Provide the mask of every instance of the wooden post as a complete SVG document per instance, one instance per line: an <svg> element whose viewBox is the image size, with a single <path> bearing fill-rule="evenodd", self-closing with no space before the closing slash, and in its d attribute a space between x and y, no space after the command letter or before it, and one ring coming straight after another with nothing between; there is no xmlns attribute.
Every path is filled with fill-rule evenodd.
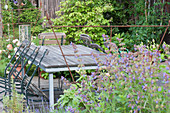
<svg viewBox="0 0 170 113"><path fill-rule="evenodd" d="M2 26L3 28L2 23L2 5L1 0L0 1L0 40L2 37L3 33L3 29Z"/></svg>

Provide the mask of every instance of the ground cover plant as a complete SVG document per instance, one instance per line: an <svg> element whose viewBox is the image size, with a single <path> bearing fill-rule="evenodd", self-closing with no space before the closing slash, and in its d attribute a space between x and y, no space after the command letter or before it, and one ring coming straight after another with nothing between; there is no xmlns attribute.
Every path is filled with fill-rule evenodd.
<svg viewBox="0 0 170 113"><path fill-rule="evenodd" d="M80 69L79 73L81 77L78 79L76 84L72 84L68 90L64 90L64 93L55 105L58 106L58 109L63 108L64 112L72 112L70 113L79 112L92 112L90 113L97 112L105 112L109 113L115 112L113 113L120 112L129 112L140 113L153 112L153 113L157 112L168 113L170 109L170 105L169 101L170 99L169 95L170 91L170 74L169 70L170 66L170 61L166 60L162 66L161 62L160 53L158 50L151 50L147 49L145 45L138 46L134 45L135 52L122 52L121 55L117 52L119 48L123 51L125 48L121 47L125 44L122 44L121 42L122 39L116 38L121 43L117 47L115 43L111 43L107 46L112 49L107 51L107 55L106 56L105 61L100 61L100 56L92 53L91 54L99 68L94 72L91 73L91 75L87 75L86 71ZM163 48L166 54L169 54L169 48L164 43ZM66 82L64 83L69 85L69 82L63 77L61 78ZM81 57L78 58L81 59Z"/></svg>
<svg viewBox="0 0 170 113"><path fill-rule="evenodd" d="M26 103L26 102L25 98L23 94L19 94L16 90L16 86L13 82L13 77L12 80L12 97L7 96L9 95L3 96L3 112L1 113L49 113L50 111L50 106L49 108L48 103L43 102L43 97L42 99L42 103L39 103L39 107L35 106L33 101L29 101L28 103L30 104L28 105L32 104L31 106L27 106Z"/></svg>

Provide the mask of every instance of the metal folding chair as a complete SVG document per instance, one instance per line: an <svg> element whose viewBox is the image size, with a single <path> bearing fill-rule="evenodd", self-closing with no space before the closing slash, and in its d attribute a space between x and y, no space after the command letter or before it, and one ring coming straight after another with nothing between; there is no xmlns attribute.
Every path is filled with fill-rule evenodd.
<svg viewBox="0 0 170 113"><path fill-rule="evenodd" d="M9 75L13 75L15 76L17 72L17 71L16 69L21 62L22 59L21 56L25 55L28 51L27 50L24 55L23 53L26 49L27 48L29 48L30 44L31 43L25 43L27 44L22 43L18 48L18 49L15 53L13 57L12 57L10 61L7 65L4 72L4 77L0 77L1 78L0 82L0 86L2 90L0 93L0 94L4 93L4 95L7 95L7 92L10 97L11 95L11 78L9 78L9 76L12 77ZM21 49L22 48L24 49L22 50L20 55L19 55L17 59L16 57L17 55ZM0 100L2 100L1 98Z"/></svg>
<svg viewBox="0 0 170 113"><path fill-rule="evenodd" d="M47 49L43 54L41 53L39 54L39 48L35 47L34 49L30 48L30 44L28 41L24 41L18 49L7 66L4 73L4 77L1 77L0 86L2 89L3 87L3 91L0 92L0 93L4 93L4 95L9 95L10 98L12 96L11 91L12 89L11 84L12 86L11 79L12 75L13 77L13 81L16 85L16 89L18 93L23 94L24 94L26 101L27 99L27 105L28 103L29 97L39 97L44 97L44 100L47 100L48 102L48 98L35 84L31 83L32 80L42 60L47 52ZM30 79L28 79L28 73L33 65L34 62L38 55L39 55L40 59L40 60L36 66L36 67L33 72ZM23 77L22 75L21 77L21 73L24 68L28 63L28 62L31 58L31 63L26 72ZM20 71L15 70L22 61L24 62L21 67ZM15 58L19 52L20 54L16 60ZM40 98L39 99L39 101L42 101L42 99ZM9 73L7 75L7 71L8 69ZM28 55L29 52L29 57ZM13 65L12 63L13 61Z"/></svg>
<svg viewBox="0 0 170 113"><path fill-rule="evenodd" d="M40 41L39 40L39 45L43 45L41 46L48 45L58 45L57 40L56 42L56 38L53 32L48 32L50 33L40 33L38 36L38 37ZM56 35L60 45L64 45L66 42L66 34L65 33L55 32ZM39 72L38 81L38 86L40 89L40 73L41 71L39 67L38 70L38 74ZM62 89L62 85L63 83L62 82L60 83L61 80L59 79L59 85L59 89ZM60 79L61 77L61 75L59 75L59 77ZM48 91L46 89L42 91Z"/></svg>
<svg viewBox="0 0 170 113"><path fill-rule="evenodd" d="M36 85L32 83L32 80L36 72L39 67L40 64L44 57L47 52L47 50L45 50L45 51L42 55L39 62L36 66L30 78L29 79L27 75L33 64L35 60L38 55L39 52L37 51L32 61L31 62L30 66L29 66L27 71L26 72L25 76L22 78L21 85L21 93L25 95L27 102L28 105L28 101L31 100L36 102L40 102L42 101L42 97L41 99L42 96L44 101L49 101L47 95L46 97L45 93L42 92ZM31 98L33 97L38 97L36 98Z"/></svg>
<svg viewBox="0 0 170 113"><path fill-rule="evenodd" d="M83 41L83 45L88 46L88 47L93 48L99 51L100 50L105 53L104 49L99 45L95 43L94 44L90 36L86 34L81 34L80 37L80 41Z"/></svg>

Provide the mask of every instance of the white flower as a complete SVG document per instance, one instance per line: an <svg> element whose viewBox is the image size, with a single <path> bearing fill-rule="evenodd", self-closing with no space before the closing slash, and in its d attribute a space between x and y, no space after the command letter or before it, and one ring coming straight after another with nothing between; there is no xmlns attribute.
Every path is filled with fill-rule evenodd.
<svg viewBox="0 0 170 113"><path fill-rule="evenodd" d="M2 52L2 50L0 50L0 55Z"/></svg>
<svg viewBox="0 0 170 113"><path fill-rule="evenodd" d="M19 39L16 39L12 41L14 44L19 41L17 40Z"/></svg>
<svg viewBox="0 0 170 113"><path fill-rule="evenodd" d="M9 39L6 40L7 42L11 40Z"/></svg>
<svg viewBox="0 0 170 113"><path fill-rule="evenodd" d="M17 51L17 47L15 47L14 49L15 53Z"/></svg>
<svg viewBox="0 0 170 113"><path fill-rule="evenodd" d="M18 51L16 55L19 55Z"/></svg>
<svg viewBox="0 0 170 113"><path fill-rule="evenodd" d="M6 71L7 74L9 74L9 71Z"/></svg>
<svg viewBox="0 0 170 113"><path fill-rule="evenodd" d="M6 5L3 7L7 10L8 9L8 5Z"/></svg>
<svg viewBox="0 0 170 113"><path fill-rule="evenodd" d="M31 61L29 59L28 64L31 64Z"/></svg>
<svg viewBox="0 0 170 113"><path fill-rule="evenodd" d="M11 57L11 55L8 55L9 60Z"/></svg>
<svg viewBox="0 0 170 113"><path fill-rule="evenodd" d="M3 50L1 51L5 52L7 51Z"/></svg>
<svg viewBox="0 0 170 113"><path fill-rule="evenodd" d="M15 45L20 46L21 43L18 41L19 42Z"/></svg>
<svg viewBox="0 0 170 113"><path fill-rule="evenodd" d="M33 36L33 39L36 39L36 36Z"/></svg>
<svg viewBox="0 0 170 113"><path fill-rule="evenodd" d="M35 45L35 43L31 42L31 45Z"/></svg>
<svg viewBox="0 0 170 113"><path fill-rule="evenodd" d="M109 77L111 75L109 73L105 73L107 74L105 75Z"/></svg>

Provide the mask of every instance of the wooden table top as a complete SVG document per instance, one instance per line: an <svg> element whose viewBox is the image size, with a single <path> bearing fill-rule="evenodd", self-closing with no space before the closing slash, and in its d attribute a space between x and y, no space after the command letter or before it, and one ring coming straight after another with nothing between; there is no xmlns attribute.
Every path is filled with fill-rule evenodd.
<svg viewBox="0 0 170 113"><path fill-rule="evenodd" d="M70 68L71 67L76 67L80 64L84 64L86 66L97 66L95 61L92 56L91 53L96 54L104 54L98 51L82 45L76 45L77 47L78 52L76 53L74 53L74 49L73 49L72 45L62 45L61 47L65 56L67 62ZM38 55L36 59L37 64L38 63L41 57L43 52L47 49L48 49L49 53L43 59L41 63L41 67L48 68L58 68L67 67L66 63L65 62L60 49L58 45L52 45L48 46L39 46L40 48ZM73 55L78 54L78 55L83 54L89 54L85 56L83 56L83 55L77 58ZM105 55L101 55L99 58L100 60L104 60L105 59ZM36 46L35 45L31 45L31 47L33 50ZM78 58L81 58L82 60L82 62L80 62L79 63ZM29 56L31 52L28 52L27 55Z"/></svg>

